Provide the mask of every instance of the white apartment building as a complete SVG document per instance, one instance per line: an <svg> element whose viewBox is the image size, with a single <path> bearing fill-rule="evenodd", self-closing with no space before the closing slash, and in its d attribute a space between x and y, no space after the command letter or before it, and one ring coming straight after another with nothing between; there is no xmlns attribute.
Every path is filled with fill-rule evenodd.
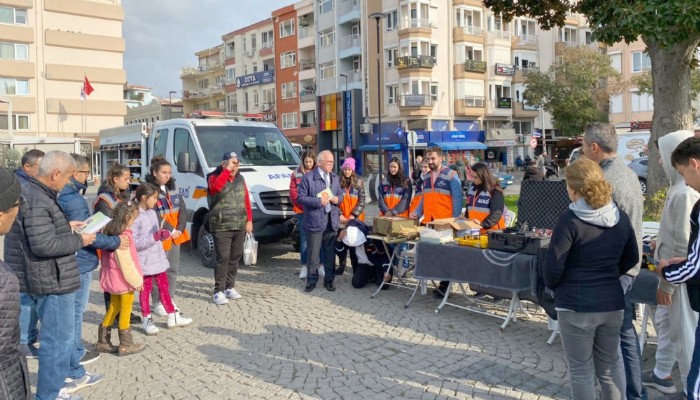
<svg viewBox="0 0 700 400"><path fill-rule="evenodd" d="M197 67L189 66L181 69L180 77L182 81L183 114L187 117L191 117L197 114L202 115L222 115L225 110L225 95L226 91L224 81L224 44L200 51L194 54L198 59Z"/></svg>

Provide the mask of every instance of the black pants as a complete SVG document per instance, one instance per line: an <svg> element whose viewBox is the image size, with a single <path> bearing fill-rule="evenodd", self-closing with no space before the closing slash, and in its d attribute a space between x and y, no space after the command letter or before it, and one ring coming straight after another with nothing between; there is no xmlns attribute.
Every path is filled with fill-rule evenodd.
<svg viewBox="0 0 700 400"><path fill-rule="evenodd" d="M245 230L238 230L234 231L221 231L213 233L215 241L217 263L215 269L215 275L214 294L222 291L235 287L235 280L239 264L243 256L244 244L246 234Z"/></svg>
<svg viewBox="0 0 700 400"><path fill-rule="evenodd" d="M363 288L367 283L374 282L378 284L382 282L384 275L384 270L382 266L371 265L363 264L356 264L358 265L353 267L353 274L351 283L354 288Z"/></svg>

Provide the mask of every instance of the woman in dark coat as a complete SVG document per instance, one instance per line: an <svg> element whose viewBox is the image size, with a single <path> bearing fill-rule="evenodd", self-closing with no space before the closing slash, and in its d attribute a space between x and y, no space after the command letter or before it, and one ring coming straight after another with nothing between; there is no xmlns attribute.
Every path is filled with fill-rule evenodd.
<svg viewBox="0 0 700 400"><path fill-rule="evenodd" d="M14 272L0 260L0 399L27 400L31 398L29 375L27 369L25 357L20 350L19 339L19 314L20 310L19 297L19 282ZM21 190L20 185L14 174L4 167L0 167L0 236L5 235L13 224L19 209Z"/></svg>

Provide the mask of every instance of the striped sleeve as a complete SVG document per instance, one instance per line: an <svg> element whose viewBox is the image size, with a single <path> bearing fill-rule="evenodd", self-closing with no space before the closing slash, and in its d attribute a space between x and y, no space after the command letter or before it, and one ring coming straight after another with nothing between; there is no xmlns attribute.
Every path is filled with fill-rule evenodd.
<svg viewBox="0 0 700 400"><path fill-rule="evenodd" d="M663 270L664 278L671 283L683 283L691 280L696 281L700 281L700 276L698 276L698 272L700 269L700 235L695 237L691 247L689 250L687 259L683 262L670 265ZM700 223L700 221L696 221L696 223Z"/></svg>

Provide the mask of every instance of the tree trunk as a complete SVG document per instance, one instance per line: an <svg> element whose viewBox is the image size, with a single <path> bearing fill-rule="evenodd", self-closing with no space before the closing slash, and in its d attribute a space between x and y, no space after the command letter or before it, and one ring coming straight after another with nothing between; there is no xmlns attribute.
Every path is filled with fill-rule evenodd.
<svg viewBox="0 0 700 400"><path fill-rule="evenodd" d="M651 60L652 70L654 114L649 146L647 189L648 198L661 189L667 187L669 183L662 169L658 163L659 155L657 139L669 133L680 130L693 130L693 114L691 100L691 63L700 39L700 35L695 35L686 41L674 45L670 47L663 47L658 43L648 38L643 38Z"/></svg>

